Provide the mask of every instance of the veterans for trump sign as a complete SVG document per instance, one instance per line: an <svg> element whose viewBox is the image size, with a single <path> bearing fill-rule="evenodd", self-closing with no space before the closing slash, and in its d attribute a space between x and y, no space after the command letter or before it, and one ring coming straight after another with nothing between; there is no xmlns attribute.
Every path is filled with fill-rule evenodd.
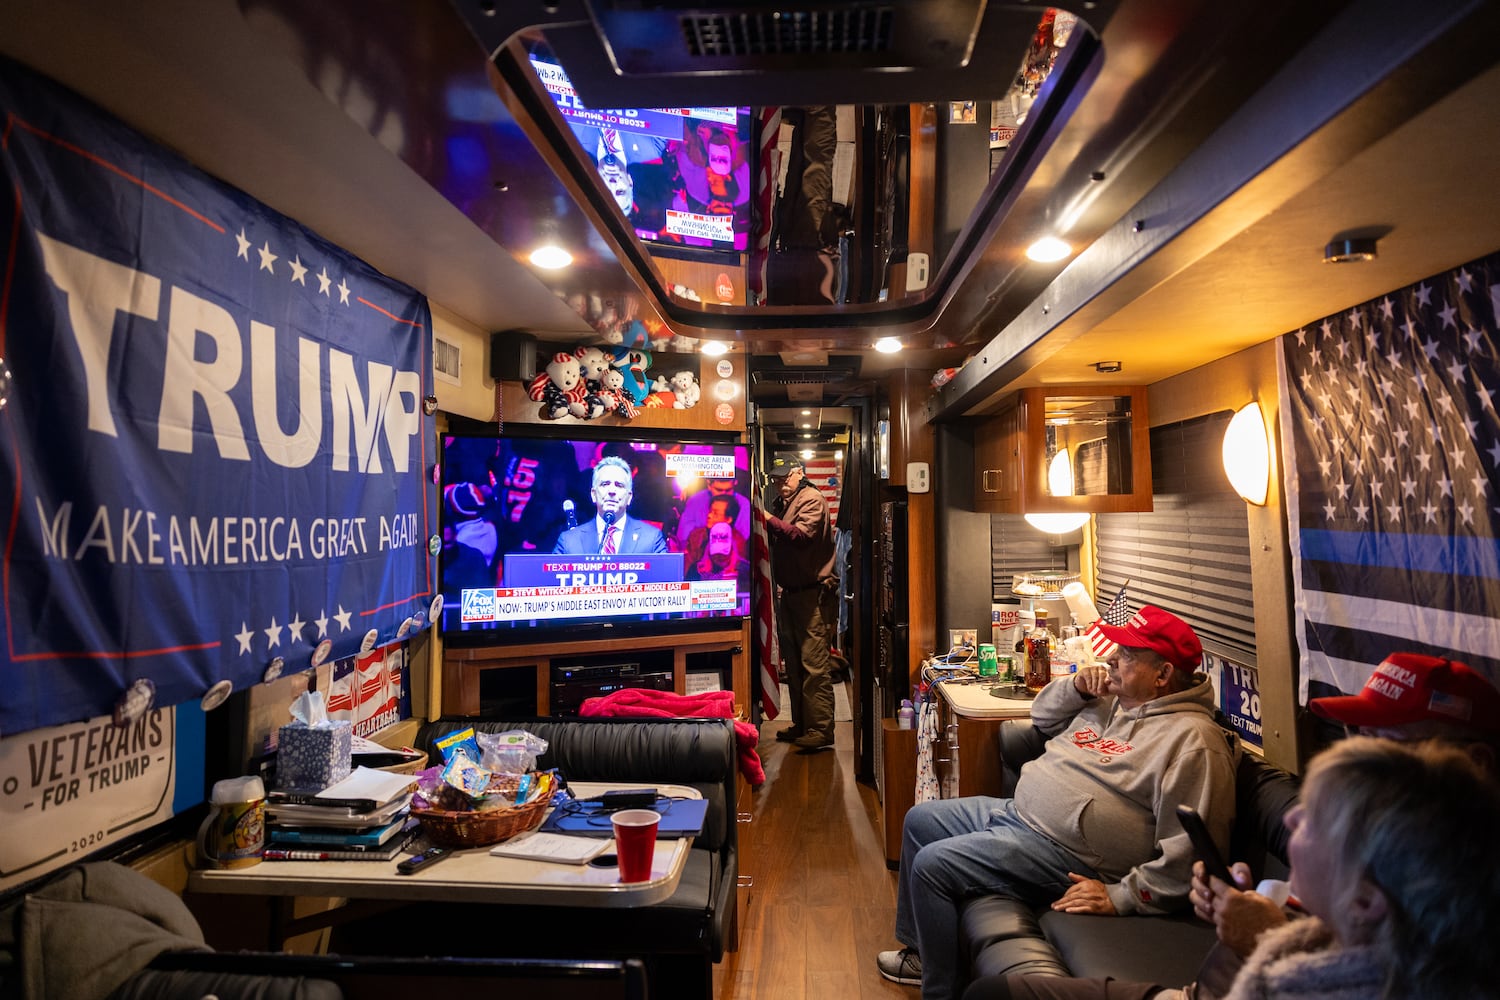
<svg viewBox="0 0 1500 1000"><path fill-rule="evenodd" d="M426 474L435 428L421 406L430 380L431 322L426 299L242 193L202 173L70 93L10 62L0 60L0 166L7 195L0 206L0 350L7 400L0 412L0 494L4 497L3 642L0 647L0 734L109 715L124 690L141 677L154 683L158 706L195 699L224 679L239 689L258 682L279 657L287 670L303 669L325 639L333 659L354 656L371 630L383 645L432 601L435 488Z"/></svg>

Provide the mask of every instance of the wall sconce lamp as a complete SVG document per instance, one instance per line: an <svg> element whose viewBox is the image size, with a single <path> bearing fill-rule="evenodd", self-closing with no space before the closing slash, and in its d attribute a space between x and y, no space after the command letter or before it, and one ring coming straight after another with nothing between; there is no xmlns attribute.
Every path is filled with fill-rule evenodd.
<svg viewBox="0 0 1500 1000"><path fill-rule="evenodd" d="M1227 477L1238 494L1249 503L1259 506L1266 504L1269 483L1270 461L1270 443L1259 402L1252 401L1236 412L1226 429L1222 447L1222 460Z"/></svg>
<svg viewBox="0 0 1500 1000"><path fill-rule="evenodd" d="M1032 526L1048 534L1061 535L1080 529L1092 516L1086 512L1067 512L1063 513L1025 513L1024 518ZM1072 467L1069 451L1062 447L1053 458L1048 467L1048 478L1049 492L1054 496L1073 496L1075 492Z"/></svg>

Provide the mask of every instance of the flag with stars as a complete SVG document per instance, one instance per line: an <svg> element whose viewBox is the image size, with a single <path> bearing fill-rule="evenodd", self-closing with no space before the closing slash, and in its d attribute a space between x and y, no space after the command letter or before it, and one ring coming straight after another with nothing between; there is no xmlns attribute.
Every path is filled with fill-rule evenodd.
<svg viewBox="0 0 1500 1000"><path fill-rule="evenodd" d="M1462 659L1494 680L1500 680L1500 557L1496 530L1500 520L1500 429L1495 396L1500 393L1500 338L1496 335L1500 292L1500 253L1365 302L1284 336L1280 358L1289 520L1301 671L1300 701L1337 691L1358 692L1375 665L1392 651L1413 651Z"/></svg>
<svg viewBox="0 0 1500 1000"><path fill-rule="evenodd" d="M0 63L0 419L0 500L5 538L0 554L0 734L108 716L137 681L150 681L158 709L201 699L205 707L269 678L387 645L424 624L433 598L436 495L429 469L436 426L422 406L431 380L431 319L426 299L291 220L204 173L64 89L12 62Z"/></svg>
<svg viewBox="0 0 1500 1000"><path fill-rule="evenodd" d="M1116 650L1116 644L1107 638L1097 627L1101 622L1116 627L1123 626L1130 619L1131 615L1126 594L1126 589L1123 585L1102 612L1100 620L1090 623L1086 630L1095 659L1101 661L1107 659Z"/></svg>

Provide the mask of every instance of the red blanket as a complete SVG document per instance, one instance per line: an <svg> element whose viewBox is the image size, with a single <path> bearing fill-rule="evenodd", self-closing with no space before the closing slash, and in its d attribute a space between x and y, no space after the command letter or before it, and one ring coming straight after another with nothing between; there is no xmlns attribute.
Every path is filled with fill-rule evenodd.
<svg viewBox="0 0 1500 1000"><path fill-rule="evenodd" d="M733 692L719 691L693 695L679 695L674 693L647 689L625 688L603 696L586 699L580 707L580 716L655 717L678 718L685 717L734 719ZM736 719L734 723L740 772L752 787L759 787L766 779L756 748L760 736L754 726Z"/></svg>

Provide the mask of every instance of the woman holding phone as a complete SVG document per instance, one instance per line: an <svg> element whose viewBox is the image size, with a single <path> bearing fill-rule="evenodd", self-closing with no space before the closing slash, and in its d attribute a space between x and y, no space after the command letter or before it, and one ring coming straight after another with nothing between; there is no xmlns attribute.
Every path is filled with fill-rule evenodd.
<svg viewBox="0 0 1500 1000"><path fill-rule="evenodd" d="M1500 920L1500 866L1493 864L1490 835L1500 827L1500 788L1465 751L1437 742L1408 744L1368 737L1351 737L1317 756L1308 767L1302 802L1287 815L1291 892L1308 916L1264 932L1225 993L1199 983L1180 989L1036 977L996 977L976 982L964 998L1050 998L1119 995L1164 1000L1412 1000L1419 998L1500 997L1500 958L1490 939Z"/></svg>

